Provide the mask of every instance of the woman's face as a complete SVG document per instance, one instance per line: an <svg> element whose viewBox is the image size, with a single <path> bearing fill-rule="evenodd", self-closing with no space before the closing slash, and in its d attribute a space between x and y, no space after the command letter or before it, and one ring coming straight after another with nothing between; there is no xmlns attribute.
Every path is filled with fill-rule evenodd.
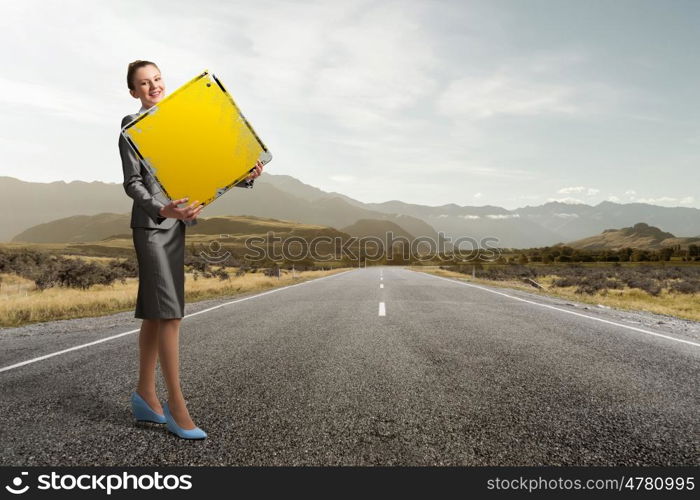
<svg viewBox="0 0 700 500"><path fill-rule="evenodd" d="M165 85L158 69L152 65L146 65L136 70L133 76L133 80L134 90L129 89L132 96L140 99L145 108L150 108L164 98L165 90Z"/></svg>

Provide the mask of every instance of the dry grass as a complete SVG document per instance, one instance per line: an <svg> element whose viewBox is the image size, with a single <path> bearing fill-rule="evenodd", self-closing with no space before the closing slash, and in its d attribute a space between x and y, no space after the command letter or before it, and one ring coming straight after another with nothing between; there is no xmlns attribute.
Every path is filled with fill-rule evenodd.
<svg viewBox="0 0 700 500"><path fill-rule="evenodd" d="M128 278L124 284L118 282L112 285L95 285L86 290L63 288L50 288L43 291L37 290L33 281L25 279L13 274L1 274L2 284L0 288L0 327L12 327L37 322L84 317L101 316L134 309L138 287L138 278ZM296 271L294 277L290 271L282 271L281 278L265 276L262 272L248 273L239 277L232 276L226 280L199 277L195 280L190 272L185 275L185 297L187 302L211 298L232 296L284 286L340 272L347 269L340 268L326 271Z"/></svg>
<svg viewBox="0 0 700 500"><path fill-rule="evenodd" d="M687 319L700 322L700 293L688 294L671 293L664 289L657 297L639 289L626 287L619 290L607 290L590 295L575 293L576 287L551 287L551 283L557 276L551 275L537 278L537 282L545 287L544 292L519 281L503 281L476 279L461 273L445 270L430 266L410 266L412 270L426 272L440 276L455 278L474 283L504 288L518 289L537 294L558 297L574 301L633 311L644 311Z"/></svg>

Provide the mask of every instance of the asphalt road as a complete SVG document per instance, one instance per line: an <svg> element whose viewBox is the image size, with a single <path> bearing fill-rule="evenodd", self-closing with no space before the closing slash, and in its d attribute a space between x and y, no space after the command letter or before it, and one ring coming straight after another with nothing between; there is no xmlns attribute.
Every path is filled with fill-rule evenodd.
<svg viewBox="0 0 700 500"><path fill-rule="evenodd" d="M204 441L182 441L159 424L134 424L128 400L137 378L137 333L129 334L0 372L0 465L602 465L700 465L699 408L700 342L680 334L663 337L600 321L540 305L545 299L534 297L527 302L503 295L505 289L478 288L396 267L374 268L352 271L243 300L183 319L181 330L181 380L192 418L210 436ZM89 331L61 328L25 336L0 331L0 368L139 327L132 313L124 313ZM585 314L606 320L606 311ZM159 391L163 399L166 393L159 373Z"/></svg>

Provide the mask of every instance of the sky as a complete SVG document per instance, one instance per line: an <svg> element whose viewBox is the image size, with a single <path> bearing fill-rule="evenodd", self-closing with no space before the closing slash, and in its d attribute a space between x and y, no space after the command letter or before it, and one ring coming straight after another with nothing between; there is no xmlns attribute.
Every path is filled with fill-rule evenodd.
<svg viewBox="0 0 700 500"><path fill-rule="evenodd" d="M700 29L700 1L605 0L369 1L358 0L292 1L67 1L1 0L0 35L4 63L0 69L0 175L38 182L83 180L121 183L123 179L117 144L121 119L142 106L127 92L126 72L129 62L139 59L157 62L166 85L166 96L207 68L218 76L274 157L264 172L289 175L327 191L336 191L367 203L398 200L435 206L450 203L473 206L494 205L510 209L557 200L568 203L637 202L700 208Z"/></svg>

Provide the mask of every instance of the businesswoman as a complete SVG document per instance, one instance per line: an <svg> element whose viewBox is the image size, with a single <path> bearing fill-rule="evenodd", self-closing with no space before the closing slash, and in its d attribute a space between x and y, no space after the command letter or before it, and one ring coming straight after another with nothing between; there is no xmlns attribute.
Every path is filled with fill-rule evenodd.
<svg viewBox="0 0 700 500"><path fill-rule="evenodd" d="M137 388L131 395L132 410L136 420L165 423L168 430L185 439L203 439L208 435L194 423L190 416L181 390L179 376L179 324L184 314L184 267L185 227L197 224L196 219L203 207L198 200L179 199L170 201L164 196L157 183L120 133L119 148L124 177L123 185L126 193L133 199L130 225L139 268L139 286L134 317L142 319L139 338L139 378ZM127 72L127 84L131 96L140 100L142 105L139 112L125 116L121 123L122 128L165 97L165 84L159 69L154 62L138 60L129 64ZM155 373L158 358L167 387L168 399L162 408L156 394ZM248 177L236 186L252 188L254 179L261 174L263 166L259 161Z"/></svg>

